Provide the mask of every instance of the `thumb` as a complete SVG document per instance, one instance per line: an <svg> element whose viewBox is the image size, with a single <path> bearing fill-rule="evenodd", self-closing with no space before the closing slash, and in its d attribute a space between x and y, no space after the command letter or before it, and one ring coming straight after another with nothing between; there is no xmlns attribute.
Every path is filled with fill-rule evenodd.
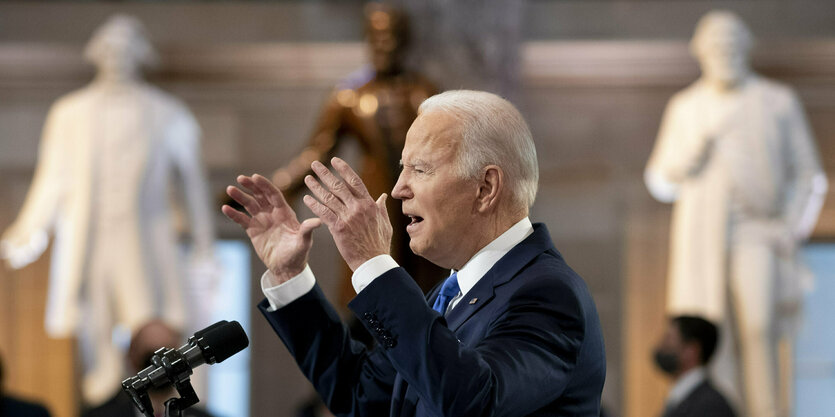
<svg viewBox="0 0 835 417"><path fill-rule="evenodd" d="M310 218L303 221L300 225L300 231L305 239L309 239L312 233L312 231L321 226L322 222L320 218L314 217L315 218Z"/></svg>
<svg viewBox="0 0 835 417"><path fill-rule="evenodd" d="M384 214L386 219L388 220L388 214L387 210L386 203L388 197L386 193L382 193L375 203L378 207Z"/></svg>

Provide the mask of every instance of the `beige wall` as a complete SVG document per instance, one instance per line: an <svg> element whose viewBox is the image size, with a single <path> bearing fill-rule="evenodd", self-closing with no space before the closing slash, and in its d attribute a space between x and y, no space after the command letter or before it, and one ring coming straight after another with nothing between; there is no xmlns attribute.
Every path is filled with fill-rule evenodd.
<svg viewBox="0 0 835 417"><path fill-rule="evenodd" d="M585 277L598 304L606 340L609 368L604 403L618 415L637 417L657 414L665 391L664 382L651 367L649 353L663 323L663 300L669 208L653 201L643 187L640 175L655 137L663 107L671 95L698 76L697 68L687 54L686 43L679 35L678 40L530 41L524 46L522 86L516 100L533 128L541 166L541 188L531 217L548 225L556 244L574 268ZM149 29L162 51L162 68L150 77L156 83L189 103L204 130L204 151L211 177L213 194L218 195L237 173L268 172L288 160L302 145L324 95L337 80L363 63L362 46L357 43L318 42L307 27L281 28L295 19L309 23L326 16L338 22L338 13L290 3L273 6L258 4L238 7L152 4L126 6L150 22ZM16 215L31 178L41 124L49 106L57 97L88 82L91 73L78 56L86 35L104 16L120 7L109 5L27 5L0 6L0 79L0 228L5 228ZM73 416L72 346L68 341L48 341L41 331L46 263L42 261L19 272L0 271L0 348L9 363L9 389L50 402L59 417ZM835 38L762 42L753 61L762 72L796 86L805 104L830 174L835 167L835 64L830 57ZM311 390L276 337L260 317L255 317L251 333L253 370L253 416L285 416ZM337 253L325 231L318 231L313 263L320 278L335 275ZM835 206L830 195L817 236L835 237ZM243 238L237 229L218 214L215 222L223 238ZM257 281L261 268L253 264L253 299L260 299ZM335 33L348 33L356 24L340 22ZM328 294L333 296L338 283L322 278ZM680 2L694 11L709 2ZM77 22L71 27L51 27L61 21ZM46 390L37 384L44 380L56 381ZM654 2L627 2L638 9ZM599 1L599 8L618 8ZM579 2L564 2L577 9Z"/></svg>

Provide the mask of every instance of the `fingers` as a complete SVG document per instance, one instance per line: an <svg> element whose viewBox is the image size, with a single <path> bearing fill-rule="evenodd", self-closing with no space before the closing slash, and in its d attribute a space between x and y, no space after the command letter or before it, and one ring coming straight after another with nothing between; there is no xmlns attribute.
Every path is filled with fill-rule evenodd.
<svg viewBox="0 0 835 417"><path fill-rule="evenodd" d="M335 176L325 165L318 161L314 161L310 166L318 178L318 180L312 176L305 177L304 182L310 190L321 203L333 213L342 213L347 206L359 199L369 198L371 197L361 179L349 165L339 158L332 158L332 163L335 169L343 178ZM327 217L322 220L330 221Z"/></svg>
<svg viewBox="0 0 835 417"><path fill-rule="evenodd" d="M222 213L227 217L245 229L249 227L250 218L244 214L228 205L223 205L221 209Z"/></svg>
<svg viewBox="0 0 835 417"><path fill-rule="evenodd" d="M258 212L267 211L273 208L285 209L290 207L289 206L278 188L266 178L258 174L255 174L251 177L240 175L237 177L237 181L242 187L246 189L246 192L232 186L227 187L227 194L244 207L252 215Z"/></svg>
<svg viewBox="0 0 835 417"><path fill-rule="evenodd" d="M320 202L335 212L343 212L345 209L345 200L336 196L312 176L308 175L304 179L305 184Z"/></svg>
<svg viewBox="0 0 835 417"><path fill-rule="evenodd" d="M331 164L348 185L348 189L357 197L366 197L370 198L370 195L360 177L345 161L337 157L331 158Z"/></svg>
<svg viewBox="0 0 835 417"><path fill-rule="evenodd" d="M318 216L318 218L330 227L336 224L339 219L336 213L329 208L325 205L321 203L310 195L306 195L303 197L303 201L307 207L311 209L312 212Z"/></svg>
<svg viewBox="0 0 835 417"><path fill-rule="evenodd" d="M240 204L251 214L257 213L259 210L259 205L257 201L250 195L233 186L228 186L226 190L227 194L234 200ZM241 177L244 177L242 176L239 177L239 183Z"/></svg>
<svg viewBox="0 0 835 417"><path fill-rule="evenodd" d="M259 188L255 183L254 176L250 177L241 175L236 179L241 186L245 187L249 194L256 202L260 208L265 208L271 206L265 195Z"/></svg>
<svg viewBox="0 0 835 417"><path fill-rule="evenodd" d="M319 161L314 161L310 166L325 188L326 186L328 191L336 196L343 202L347 204L348 201L354 199L355 197L350 188L344 181L336 176Z"/></svg>
<svg viewBox="0 0 835 417"><path fill-rule="evenodd" d="M266 178L258 174L254 174L252 180L254 185L265 197L268 202L273 206L277 208L288 207L288 205L284 197L279 188Z"/></svg>

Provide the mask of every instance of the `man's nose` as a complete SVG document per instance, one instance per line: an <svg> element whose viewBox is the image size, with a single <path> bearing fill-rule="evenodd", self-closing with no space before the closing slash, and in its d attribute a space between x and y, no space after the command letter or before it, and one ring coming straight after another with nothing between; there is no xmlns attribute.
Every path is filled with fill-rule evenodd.
<svg viewBox="0 0 835 417"><path fill-rule="evenodd" d="M393 198L401 200L410 198L411 194L404 178L403 174L401 173L391 193Z"/></svg>

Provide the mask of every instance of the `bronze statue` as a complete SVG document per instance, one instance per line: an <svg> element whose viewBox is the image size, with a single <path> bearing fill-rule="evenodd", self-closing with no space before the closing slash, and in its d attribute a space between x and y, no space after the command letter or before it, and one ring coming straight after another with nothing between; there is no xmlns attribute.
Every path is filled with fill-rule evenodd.
<svg viewBox="0 0 835 417"><path fill-rule="evenodd" d="M408 129L416 117L417 108L423 100L437 92L435 86L418 74L406 70L403 65L405 48L408 43L408 23L404 14L390 6L379 3L371 3L366 6L366 39L368 43L371 65L351 75L336 87L325 103L309 144L296 158L273 174L272 180L285 194L291 197L302 188L304 177L309 174L312 161L330 159L342 141L350 136L359 142L362 153L360 174L371 195L390 193L398 175L400 156ZM412 276L425 291L446 273L410 252L405 231L406 217L402 215L399 199L389 202L389 215L394 227L392 255L403 267L418 272ZM345 289L345 298L351 298L353 290L348 283Z"/></svg>

